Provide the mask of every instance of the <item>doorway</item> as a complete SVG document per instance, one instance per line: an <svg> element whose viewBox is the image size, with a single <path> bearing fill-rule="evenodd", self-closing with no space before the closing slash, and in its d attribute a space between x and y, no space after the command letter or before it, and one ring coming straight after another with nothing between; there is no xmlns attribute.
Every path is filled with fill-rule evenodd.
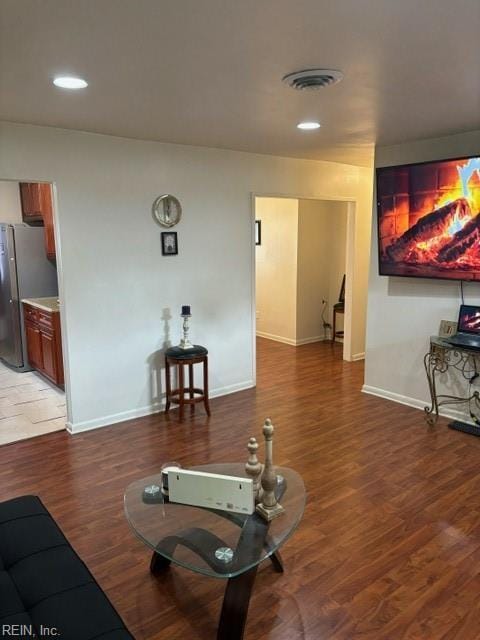
<svg viewBox="0 0 480 640"><path fill-rule="evenodd" d="M46 182L0 180L0 445L9 443L65 429L67 416L63 354L62 324L64 320L59 289L59 255L56 228L56 197L54 185Z"/></svg>
<svg viewBox="0 0 480 640"><path fill-rule="evenodd" d="M347 360L351 360L351 328L352 268L353 263L355 203L349 201L265 196L254 196L255 233L255 335L260 338L283 343L296 347L311 343L333 346L338 357ZM334 308L337 304L336 323L337 336L333 336ZM338 304L341 297L347 301L342 308ZM342 296L342 283L345 276L345 289Z"/></svg>

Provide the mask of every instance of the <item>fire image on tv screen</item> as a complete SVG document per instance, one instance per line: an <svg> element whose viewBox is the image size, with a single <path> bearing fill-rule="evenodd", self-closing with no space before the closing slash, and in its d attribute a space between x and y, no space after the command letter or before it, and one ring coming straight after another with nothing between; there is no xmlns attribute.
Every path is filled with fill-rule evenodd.
<svg viewBox="0 0 480 640"><path fill-rule="evenodd" d="M459 159L382 168L376 170L379 255L379 265L380 275L410 276L480 281L480 157Z"/></svg>

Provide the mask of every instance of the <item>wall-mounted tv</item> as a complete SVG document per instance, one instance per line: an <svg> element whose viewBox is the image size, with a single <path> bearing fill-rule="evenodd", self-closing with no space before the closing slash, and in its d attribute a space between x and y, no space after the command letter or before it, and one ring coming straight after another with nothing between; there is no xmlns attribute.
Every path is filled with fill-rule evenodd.
<svg viewBox="0 0 480 640"><path fill-rule="evenodd" d="M383 275L480 281L480 160L480 156L381 168L376 169L379 258L379 274Z"/></svg>

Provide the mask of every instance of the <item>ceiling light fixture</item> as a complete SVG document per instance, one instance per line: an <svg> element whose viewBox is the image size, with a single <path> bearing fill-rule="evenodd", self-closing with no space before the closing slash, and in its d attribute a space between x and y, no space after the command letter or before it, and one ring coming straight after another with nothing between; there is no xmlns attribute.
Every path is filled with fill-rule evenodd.
<svg viewBox="0 0 480 640"><path fill-rule="evenodd" d="M53 79L53 84L58 87L68 89L79 89L86 88L89 84L83 79L78 77L68 76L60 76Z"/></svg>
<svg viewBox="0 0 480 640"><path fill-rule="evenodd" d="M297 123L297 128L303 130L312 130L319 129L321 126L319 122L313 121L305 121L307 122L302 122L298 124Z"/></svg>

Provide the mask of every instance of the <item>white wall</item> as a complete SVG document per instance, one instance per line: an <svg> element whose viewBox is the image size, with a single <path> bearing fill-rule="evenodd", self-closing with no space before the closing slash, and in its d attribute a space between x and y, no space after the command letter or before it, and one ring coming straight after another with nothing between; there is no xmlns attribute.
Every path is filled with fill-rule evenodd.
<svg viewBox="0 0 480 640"><path fill-rule="evenodd" d="M298 200L298 241L297 282L297 305L296 310L297 322L296 343L301 344L323 339L322 302L328 295L328 245L329 241L328 224L328 217L323 210L321 201L310 200Z"/></svg>
<svg viewBox="0 0 480 640"><path fill-rule="evenodd" d="M371 170L335 163L308 161L126 139L43 127L5 123L0 125L0 178L51 181L56 184L58 221L57 240L60 246L61 295L64 302L63 329L67 328L66 363L71 383L67 393L70 423L76 431L152 412L159 390L151 387L162 364L161 349L165 340L165 313L171 313L170 336L174 343L180 339L180 305L192 305L192 339L210 349L210 386L214 393L225 393L254 384L253 237L252 194L353 200L357 202L355 270L361 266L370 238L365 238L362 229L369 226L371 211ZM179 256L160 256L160 228L152 221L151 206L157 195L168 192L178 196L183 206L183 218L178 226ZM362 310L353 306L354 324L362 322ZM353 340L361 350L361 336Z"/></svg>
<svg viewBox="0 0 480 640"><path fill-rule="evenodd" d="M376 214L375 210L372 222L372 246L369 285L366 365L364 390L375 394L423 408L429 398L427 383L423 365L423 357L429 348L429 336L438 333L440 319L457 320L460 300L460 285L449 281L378 276ZM480 149L480 131L428 140L424 140L376 149L375 161L376 167L458 157L478 154ZM480 283L464 285L467 303L480 304ZM439 389L458 391L458 381L444 375ZM446 408L446 414L456 415L452 409Z"/></svg>
<svg viewBox="0 0 480 640"><path fill-rule="evenodd" d="M330 225L332 240L329 247L329 292L328 296L329 306L329 317L332 318L333 309L333 305L339 301L339 296L343 277L346 271L346 246L347 224L347 206L343 203L332 203L332 207L330 213Z"/></svg>
<svg viewBox="0 0 480 640"><path fill-rule="evenodd" d="M22 222L22 215L19 186L19 183L14 181L6 181L0 180L0 222L13 224Z"/></svg>
<svg viewBox="0 0 480 640"><path fill-rule="evenodd" d="M345 271L347 204L342 202L315 200L299 200L299 233L297 303L297 341L302 342L323 339L322 299L328 300L324 316L327 322L332 322L332 307L337 302L342 277Z"/></svg>
<svg viewBox="0 0 480 640"><path fill-rule="evenodd" d="M297 277L298 215L298 200L283 198L256 198L256 218L261 220L262 244L256 247L256 296L257 334L269 338L278 339L294 345L296 337Z"/></svg>

